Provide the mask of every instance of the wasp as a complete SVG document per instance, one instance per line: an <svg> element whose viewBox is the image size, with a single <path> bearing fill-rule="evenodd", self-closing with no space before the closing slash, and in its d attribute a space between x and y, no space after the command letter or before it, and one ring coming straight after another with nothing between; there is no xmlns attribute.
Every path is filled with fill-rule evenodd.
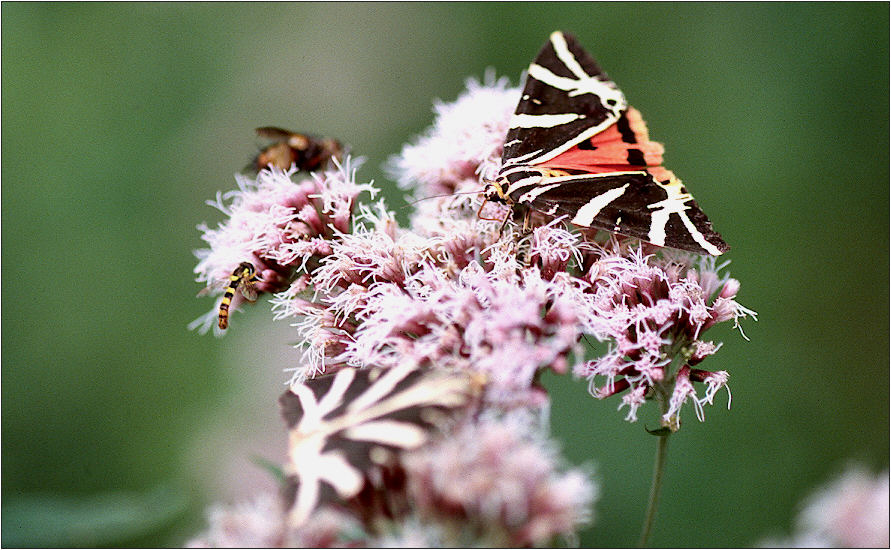
<svg viewBox="0 0 891 550"><path fill-rule="evenodd" d="M229 309L231 302L237 291L240 289L242 294L247 300L252 301L257 300L257 290L254 283L261 279L257 276L255 267L250 262L242 262L233 272L230 278L219 306L219 328L225 330L228 326Z"/></svg>
<svg viewBox="0 0 891 550"><path fill-rule="evenodd" d="M254 160L254 168L258 171L263 169L270 165L281 170L287 170L293 163L300 170L310 172L326 167L332 159L339 160L343 153L343 147L339 141L329 138L320 138L275 127L262 127L255 130L260 137L275 140L272 144L261 150Z"/></svg>

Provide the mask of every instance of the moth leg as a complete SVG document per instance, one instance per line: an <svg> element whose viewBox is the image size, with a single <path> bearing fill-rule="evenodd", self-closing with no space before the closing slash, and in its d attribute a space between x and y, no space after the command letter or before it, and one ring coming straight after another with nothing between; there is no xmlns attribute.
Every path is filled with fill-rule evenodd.
<svg viewBox="0 0 891 550"><path fill-rule="evenodd" d="M525 234L530 232L532 228L531 222L532 210L531 208L527 208L524 214L523 223L523 233Z"/></svg>
<svg viewBox="0 0 891 550"><path fill-rule="evenodd" d="M482 215L482 210L485 205L489 201L486 198L478 210L477 214L477 218L481 220L488 221L501 221L503 222L499 230L499 238L500 238L507 223L507 221L511 215L510 211L503 220L498 218L487 218Z"/></svg>
<svg viewBox="0 0 891 550"><path fill-rule="evenodd" d="M503 220L499 230L499 236L498 234L499 239L500 239L507 224L511 217L512 213L511 211L508 211Z"/></svg>

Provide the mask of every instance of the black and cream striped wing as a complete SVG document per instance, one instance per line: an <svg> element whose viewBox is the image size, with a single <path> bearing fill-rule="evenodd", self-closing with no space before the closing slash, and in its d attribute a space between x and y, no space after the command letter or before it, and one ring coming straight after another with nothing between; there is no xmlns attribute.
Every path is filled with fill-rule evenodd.
<svg viewBox="0 0 891 550"><path fill-rule="evenodd" d="M502 159L503 166L522 164L530 165L539 164L556 156L617 122L627 105L624 95L606 75L591 56L581 47L573 36L558 31L553 33L529 68L524 89L507 134Z"/></svg>
<svg viewBox="0 0 891 550"><path fill-rule="evenodd" d="M658 245L705 254L719 255L730 248L712 228L711 223L678 179L673 179L660 182L646 171L595 174L586 174L542 178L540 185L526 190L513 199L518 203L551 216L563 216L574 225L602 230L637 238Z"/></svg>
<svg viewBox="0 0 891 550"><path fill-rule="evenodd" d="M279 400L289 431L288 460L285 471L292 489L289 520L292 527L301 526L320 503L354 497L364 488L368 471L395 452L417 448L425 443L440 425L473 403L481 388L481 383L470 374L399 366L387 369L346 369L293 386Z"/></svg>

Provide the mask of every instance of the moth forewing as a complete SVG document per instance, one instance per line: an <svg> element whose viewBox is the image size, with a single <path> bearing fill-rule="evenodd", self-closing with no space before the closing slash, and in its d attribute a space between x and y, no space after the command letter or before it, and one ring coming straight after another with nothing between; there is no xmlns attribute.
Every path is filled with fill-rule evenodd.
<svg viewBox="0 0 891 550"><path fill-rule="evenodd" d="M650 141L645 123L639 113L628 105L623 94L574 38L558 31L552 34L529 68L525 85L505 140L501 168L496 179L487 183L484 191L485 199L505 203L524 212L536 211L549 216L563 216L574 225L602 230L638 238L653 244L713 255L720 255L729 248L678 179L661 165L663 149L660 144Z"/></svg>
<svg viewBox="0 0 891 550"><path fill-rule="evenodd" d="M571 35L554 32L529 68L521 98L511 122L502 159L504 165L542 163L601 131L616 122L627 104L623 94Z"/></svg>
<svg viewBox="0 0 891 550"><path fill-rule="evenodd" d="M347 500L357 495L369 481L371 469L407 450L422 446L442 424L470 406L482 388L481 383L471 374L462 372L452 373L404 365L386 369L362 369L346 368L335 373L294 385L279 399L290 433L287 472L289 479L289 520L294 528L308 520L312 511L321 503L334 498Z"/></svg>
<svg viewBox="0 0 891 550"><path fill-rule="evenodd" d="M516 197L517 202L550 216L566 216L568 221L576 226L597 229L640 239L657 245L719 256L729 248L713 229L708 219L678 180L661 183L645 170L601 174L582 174L551 178L543 178L539 185L533 187Z"/></svg>

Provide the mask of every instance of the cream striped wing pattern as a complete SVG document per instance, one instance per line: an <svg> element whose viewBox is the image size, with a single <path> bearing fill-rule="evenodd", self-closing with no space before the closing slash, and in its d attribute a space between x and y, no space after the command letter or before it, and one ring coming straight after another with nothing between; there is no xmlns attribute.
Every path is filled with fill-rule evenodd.
<svg viewBox="0 0 891 550"><path fill-rule="evenodd" d="M475 375L405 366L384 369L362 369L348 368L292 386L279 400L289 431L288 456L285 473L294 492L287 497L294 500L289 512L289 522L292 527L302 526L319 504L339 499L346 500L358 495L366 484L367 474L381 460L401 451L418 448L429 440L439 427L474 403L482 388L481 382Z"/></svg>

